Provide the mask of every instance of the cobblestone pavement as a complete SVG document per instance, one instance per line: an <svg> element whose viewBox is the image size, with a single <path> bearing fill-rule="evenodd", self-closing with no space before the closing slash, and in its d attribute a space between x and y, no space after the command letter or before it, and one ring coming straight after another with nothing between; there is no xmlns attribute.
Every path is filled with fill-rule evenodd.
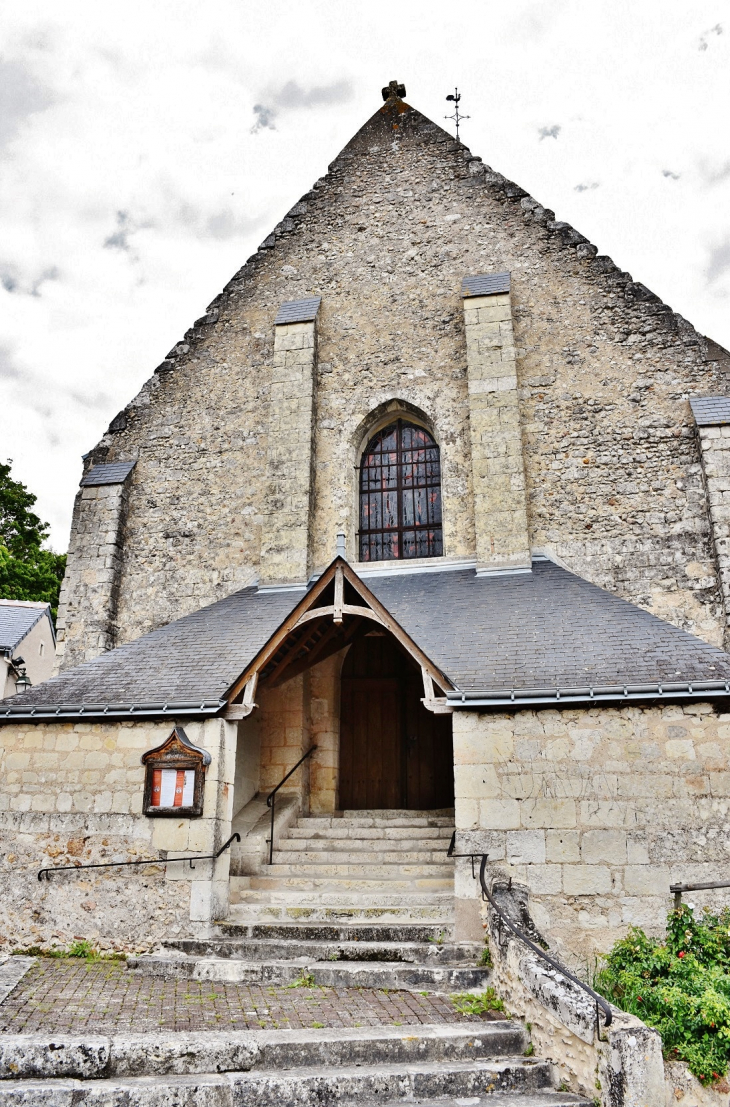
<svg viewBox="0 0 730 1107"><path fill-rule="evenodd" d="M447 1022L482 1021L477 1017L457 1014L448 996L363 988L342 988L226 983L160 978L129 972L122 962L41 958L0 1005L0 1033L77 1032L84 1029L92 1032L218 1029L345 1027L428 1024Z"/></svg>

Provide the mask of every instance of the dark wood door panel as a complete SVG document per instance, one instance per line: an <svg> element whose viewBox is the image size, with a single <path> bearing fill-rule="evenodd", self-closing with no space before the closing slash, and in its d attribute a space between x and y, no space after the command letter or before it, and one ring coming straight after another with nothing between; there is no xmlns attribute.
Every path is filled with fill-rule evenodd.
<svg viewBox="0 0 730 1107"><path fill-rule="evenodd" d="M340 749L340 809L390 808L431 809L452 806L454 801L452 728L450 715L435 715L425 709L421 701L423 690L420 670L387 635L365 636L353 644L343 667L341 690Z"/></svg>
<svg viewBox="0 0 730 1107"><path fill-rule="evenodd" d="M393 679L365 678L346 679L342 680L340 756L340 805L341 809L396 808L402 805L401 740L399 682Z"/></svg>

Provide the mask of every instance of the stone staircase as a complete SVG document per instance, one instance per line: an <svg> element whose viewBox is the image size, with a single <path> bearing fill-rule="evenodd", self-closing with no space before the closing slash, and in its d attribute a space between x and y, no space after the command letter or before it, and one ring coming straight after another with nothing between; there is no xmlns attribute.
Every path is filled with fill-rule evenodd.
<svg viewBox="0 0 730 1107"><path fill-rule="evenodd" d="M366 1028L361 1029L172 1033L104 1037L87 1032L75 1038L57 1035L44 1039L39 1035L6 1037L0 1057L0 1107L37 1107L275 1107L343 1107L363 1104L451 1107L466 1100L470 1107L588 1107L588 1101L555 1089L558 1077L551 1063L525 1055L529 1039L523 1026L508 1020L478 1024Z"/></svg>
<svg viewBox="0 0 730 1107"><path fill-rule="evenodd" d="M65 1037L9 1036L0 1044L0 1107L41 1104L57 1107L359 1107L589 1107L588 1101L558 1089L560 1076L551 1062L533 1057L526 1026L507 1018L494 1021L462 1021L353 1028L172 1032ZM359 811L326 818L301 818L278 843L274 864L258 875L233 878L235 902L230 915L207 938L170 940L152 954L127 961L132 971L205 980L441 991L470 991L488 984L489 968L482 963L483 944L453 941L453 864L445 857L453 826L452 812Z"/></svg>
<svg viewBox="0 0 730 1107"><path fill-rule="evenodd" d="M229 918L218 925L212 938L168 940L154 953L129 960L130 968L160 975L233 982L293 983L304 978L317 985L338 987L421 988L442 991L462 991L485 986L489 970L482 964L483 944L453 941L453 862L446 857L453 826L453 812L395 811L347 811L332 817L301 817L277 843L273 865L266 865L261 875L232 878L232 906Z"/></svg>
<svg viewBox="0 0 730 1107"><path fill-rule="evenodd" d="M301 817L276 843L273 866L265 865L260 875L231 878L231 920L242 924L269 921L410 921L451 922L453 909L453 863L446 855L454 824L453 810L435 811L345 811L329 817Z"/></svg>

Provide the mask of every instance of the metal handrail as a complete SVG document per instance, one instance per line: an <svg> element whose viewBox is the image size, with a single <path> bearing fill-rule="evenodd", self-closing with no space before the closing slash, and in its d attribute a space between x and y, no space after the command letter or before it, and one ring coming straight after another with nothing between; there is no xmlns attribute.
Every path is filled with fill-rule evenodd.
<svg viewBox="0 0 730 1107"><path fill-rule="evenodd" d="M610 1004L586 984L571 973L561 964L549 956L538 946L519 930L498 905L487 886L485 878L485 871L488 860L488 854L482 854L479 877L483 897L488 901L500 919L514 935L555 970L575 984L593 999L596 1006L597 1027L600 1034L600 1026L598 1022L599 1010L603 1013L605 1029L612 1024L613 1018Z"/></svg>
<svg viewBox="0 0 730 1107"><path fill-rule="evenodd" d="M318 747L314 744L305 753L294 766L285 776L267 797L266 802L267 806L271 808L271 826L269 844L269 864L273 864L274 838L275 798L277 792L299 767Z"/></svg>
<svg viewBox="0 0 730 1107"><path fill-rule="evenodd" d="M241 842L241 835L235 831L231 836L220 848L216 853L205 855L194 855L185 857L161 858L150 860L143 860L122 862L98 863L43 868L38 873L38 880L42 882L44 875L48 882L51 872L67 871L72 872L77 872L83 869L98 869L102 868L168 864L174 862L188 861L191 869L195 868L194 861L216 859L229 847L234 840Z"/></svg>
<svg viewBox="0 0 730 1107"><path fill-rule="evenodd" d="M674 894L674 909L677 910L681 907L682 893L690 891L726 888L730 887L730 882L707 882L705 883L678 883L670 885L669 891Z"/></svg>

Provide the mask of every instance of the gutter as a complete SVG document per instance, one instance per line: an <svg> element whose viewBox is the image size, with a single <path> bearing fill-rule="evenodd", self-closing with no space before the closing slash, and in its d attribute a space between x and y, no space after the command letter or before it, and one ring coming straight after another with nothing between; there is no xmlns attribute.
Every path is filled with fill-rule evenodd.
<svg viewBox="0 0 730 1107"><path fill-rule="evenodd" d="M621 703L651 700L663 701L730 697L730 681L711 681L665 682L650 684L524 689L499 689L467 692L455 691L446 693L446 702L455 709L467 709L479 707L521 707L535 705L589 705L599 703Z"/></svg>
<svg viewBox="0 0 730 1107"><path fill-rule="evenodd" d="M215 715L226 706L227 700L171 701L160 703L102 704L16 704L6 701L0 701L0 724L17 720L28 720L35 721L65 719L83 720L88 719L149 718L173 715L184 715L194 717Z"/></svg>

